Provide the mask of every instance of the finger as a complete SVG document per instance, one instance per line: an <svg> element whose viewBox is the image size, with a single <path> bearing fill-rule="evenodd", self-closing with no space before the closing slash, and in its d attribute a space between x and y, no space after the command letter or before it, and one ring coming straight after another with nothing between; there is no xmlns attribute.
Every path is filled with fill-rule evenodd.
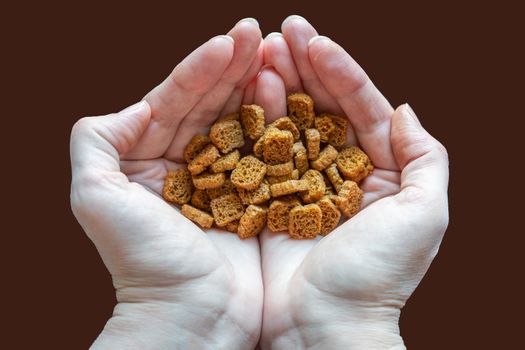
<svg viewBox="0 0 525 350"><path fill-rule="evenodd" d="M260 30L256 21L252 19L241 20L228 34L235 40L234 54L230 64L218 82L183 119L176 132L176 136L164 156L170 160L181 161L184 147L191 138L197 133L206 132L209 126L218 116L237 85L244 82L242 81L244 76L249 69L256 56L262 39Z"/></svg>
<svg viewBox="0 0 525 350"><path fill-rule="evenodd" d="M219 115L221 117L228 114L239 111L244 98L246 88L255 80L258 75L263 64L263 41L261 41L255 58L250 68L245 75L237 85L227 102L225 104L222 110Z"/></svg>
<svg viewBox="0 0 525 350"><path fill-rule="evenodd" d="M291 93L301 91L303 91L303 89L300 78L289 48L281 33L274 32L267 35L264 41L264 63L273 66L277 72L281 75L285 85L287 93Z"/></svg>
<svg viewBox="0 0 525 350"><path fill-rule="evenodd" d="M120 185L127 183L126 177L120 173L119 161L120 155L127 152L135 146L146 129L150 120L151 110L147 102L142 101L118 113L101 117L88 117L80 119L73 127L71 135L70 150L73 178L74 183L78 178L89 176L92 180L102 182L109 180Z"/></svg>
<svg viewBox="0 0 525 350"><path fill-rule="evenodd" d="M245 89L242 101L242 104L252 104L254 100L255 92L257 81L255 78L253 81L249 83Z"/></svg>
<svg viewBox="0 0 525 350"><path fill-rule="evenodd" d="M392 151L389 137L393 109L386 99L374 85L363 70L342 47L325 37L318 36L311 39L309 43L309 57L313 68L328 91L337 101L349 119L357 135L359 143L368 154L376 166L383 169L396 170L397 166Z"/></svg>
<svg viewBox="0 0 525 350"><path fill-rule="evenodd" d="M286 115L286 89L282 78L273 68L268 66L263 69L257 79L254 97L254 103L264 108L266 122L270 123L279 118Z"/></svg>
<svg viewBox="0 0 525 350"><path fill-rule="evenodd" d="M448 156L445 148L423 128L412 109L406 104L397 108L394 114L392 122L392 133L391 138L393 151L399 166L402 170L401 177L401 191L397 197L402 201L411 202L418 199L434 201L446 201L448 184Z"/></svg>
<svg viewBox="0 0 525 350"><path fill-rule="evenodd" d="M147 159L156 158L164 154L172 139L174 133L183 117L193 108L206 92L214 86L223 74L232 59L233 53L233 41L231 37L225 36L219 36L210 40L194 51L179 64L175 68L168 78L146 95L144 99L151 105L152 117L150 124L139 142L124 158L131 159Z"/></svg>
<svg viewBox="0 0 525 350"><path fill-rule="evenodd" d="M160 196L162 193L164 182L168 171L184 168L185 165L169 161L163 158L157 158L157 159L138 161L120 161L120 171L125 174L130 182L136 182Z"/></svg>
<svg viewBox="0 0 525 350"><path fill-rule="evenodd" d="M341 115L344 113L337 102L324 87L312 66L310 60L308 53L308 43L311 38L318 35L315 29L302 17L293 14L284 20L282 26L282 32L291 52L301 80L304 91L312 97L315 102L315 109L319 112L328 112Z"/></svg>

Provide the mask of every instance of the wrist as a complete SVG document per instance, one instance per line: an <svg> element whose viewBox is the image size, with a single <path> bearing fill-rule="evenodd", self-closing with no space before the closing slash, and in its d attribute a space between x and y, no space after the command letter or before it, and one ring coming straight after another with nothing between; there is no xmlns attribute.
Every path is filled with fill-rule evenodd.
<svg viewBox="0 0 525 350"><path fill-rule="evenodd" d="M224 348L231 349L239 349L254 348L259 335L246 331L229 319L227 314L218 315L208 310L205 315L193 312L183 305L166 305L166 303L135 303L131 304L119 303L114 310L113 316L109 319L101 333L92 345L91 349L126 349L130 348L145 349L175 349L179 348L208 349Z"/></svg>

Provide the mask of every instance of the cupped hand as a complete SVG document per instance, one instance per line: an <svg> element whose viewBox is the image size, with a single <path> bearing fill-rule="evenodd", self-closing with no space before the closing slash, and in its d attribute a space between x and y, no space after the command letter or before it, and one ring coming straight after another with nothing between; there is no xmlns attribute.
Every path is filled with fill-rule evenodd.
<svg viewBox="0 0 525 350"><path fill-rule="evenodd" d="M94 344L92 348L212 348L245 349L254 347L259 337L263 299L259 244L256 238L242 241L235 235L212 230L205 233L161 198L162 183L168 169L178 168L184 146L195 133L202 132L219 116L239 109L241 102L250 103L253 96L253 82L263 62L261 33L255 20L248 19L240 22L226 35L213 38L192 53L177 66L167 79L145 96L143 101L118 113L105 116L81 118L73 128L71 138L72 185L71 201L74 214L98 250L112 277L118 303L104 330Z"/></svg>
<svg viewBox="0 0 525 350"><path fill-rule="evenodd" d="M320 37L312 26L302 17L292 16L283 21L282 34L273 33L265 39L264 56L267 67L259 77L257 87L267 93L255 93L255 102L264 107L270 120L286 114L285 105L273 101L285 101L287 93L303 90L314 98L317 111L345 115L351 124L347 141L363 148L375 165L375 171L360 185L365 192L362 211L324 238L310 241L293 241L286 234L264 231L260 238L265 295L263 326L261 342L262 348L288 349L293 348L342 349L404 349L398 323L401 308L420 282L437 252L448 221L447 195L448 177L448 159L444 147L426 132L409 106L405 104L394 110L355 61L336 43L325 37Z"/></svg>

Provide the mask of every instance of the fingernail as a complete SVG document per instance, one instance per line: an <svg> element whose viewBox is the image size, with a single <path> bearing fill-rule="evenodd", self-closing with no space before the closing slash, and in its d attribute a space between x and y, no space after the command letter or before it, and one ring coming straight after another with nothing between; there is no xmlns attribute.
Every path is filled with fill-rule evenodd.
<svg viewBox="0 0 525 350"><path fill-rule="evenodd" d="M130 106L120 111L119 113L123 113L130 114L138 111L142 109L146 106L147 102L144 100L141 101Z"/></svg>
<svg viewBox="0 0 525 350"><path fill-rule="evenodd" d="M287 17L286 17L282 24L285 25L283 24L289 23L287 22L294 20L305 21L307 20L303 17L298 15L291 15Z"/></svg>
<svg viewBox="0 0 525 350"><path fill-rule="evenodd" d="M411 106L407 103L405 103L406 110L408 114L412 117L414 121L421 125L420 121L419 120Z"/></svg>
<svg viewBox="0 0 525 350"><path fill-rule="evenodd" d="M254 18L249 17L242 19L235 24L237 25L244 22L249 22L254 24L258 26L259 28L259 24L258 21Z"/></svg>
<svg viewBox="0 0 525 350"><path fill-rule="evenodd" d="M219 39L225 39L229 41L233 44L234 43L234 39L231 36L227 35L218 35L214 37L210 40Z"/></svg>
<svg viewBox="0 0 525 350"><path fill-rule="evenodd" d="M268 34L265 38L265 40L269 39L273 37L279 36L282 37L282 34L278 32L272 32Z"/></svg>
<svg viewBox="0 0 525 350"><path fill-rule="evenodd" d="M328 37L320 35L318 35L313 37L309 40L308 45L308 46L312 45L315 42L319 40L325 40L330 41L330 39Z"/></svg>

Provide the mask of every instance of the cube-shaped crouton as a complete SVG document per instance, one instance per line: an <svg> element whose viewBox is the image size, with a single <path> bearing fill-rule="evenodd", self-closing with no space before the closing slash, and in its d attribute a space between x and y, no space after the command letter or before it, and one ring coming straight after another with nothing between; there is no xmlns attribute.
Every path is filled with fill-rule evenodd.
<svg viewBox="0 0 525 350"><path fill-rule="evenodd" d="M328 143L335 147L340 147L345 146L346 142L348 125L348 120L345 118L333 115L329 115L333 122L335 126L329 137Z"/></svg>
<svg viewBox="0 0 525 350"><path fill-rule="evenodd" d="M296 93L288 96L287 101L288 115L292 121L296 124L297 128L301 131L303 131L309 128L312 128L314 124L314 102L311 97L306 94L302 93Z"/></svg>
<svg viewBox="0 0 525 350"><path fill-rule="evenodd" d="M263 157L266 163L270 165L285 163L289 161L293 158L293 152L292 148L293 144L293 136L291 132L287 130L281 130L273 128L266 132L264 136L263 147Z"/></svg>
<svg viewBox="0 0 525 350"><path fill-rule="evenodd" d="M265 130L265 122L264 109L258 105L252 104L254 105L242 105L240 112L240 118L244 132L244 134L253 140L256 140L262 136Z"/></svg>
<svg viewBox="0 0 525 350"><path fill-rule="evenodd" d="M253 156L250 155L242 158L239 162L236 168L232 171L231 176L231 180L237 188L242 188L248 190L253 190L259 187L266 173L266 164L265 164Z"/></svg>
<svg viewBox="0 0 525 350"><path fill-rule="evenodd" d="M340 152L336 160L336 163L339 170L344 177L355 182L359 182L368 176L373 170L373 166L370 160L366 154L359 148L355 146L351 146L344 149Z"/></svg>
<svg viewBox="0 0 525 350"><path fill-rule="evenodd" d="M267 214L267 210L266 208L254 205L249 205L246 209L244 214L241 218L239 222L238 231L237 229L238 236L242 239L253 237L259 234L265 226Z"/></svg>
<svg viewBox="0 0 525 350"><path fill-rule="evenodd" d="M205 135L197 134L192 138L184 150L183 156L186 163L190 163L211 141L209 137Z"/></svg>
<svg viewBox="0 0 525 350"><path fill-rule="evenodd" d="M174 171L168 171L164 184L162 194L164 199L170 202L181 205L189 202L191 198L192 194L193 188L192 178L190 172L186 169L178 169Z"/></svg>
<svg viewBox="0 0 525 350"><path fill-rule="evenodd" d="M321 229L320 233L323 235L326 235L336 228L340 220L341 214L334 203L328 198L330 197L325 196L315 203L320 207L322 212Z"/></svg>
<svg viewBox="0 0 525 350"><path fill-rule="evenodd" d="M209 143L188 165L188 169L192 175L197 175L204 171L210 165L216 161L220 156L219 152L215 146Z"/></svg>
<svg viewBox="0 0 525 350"><path fill-rule="evenodd" d="M306 143L306 147L308 151L308 159L313 160L317 159L319 154L320 148L320 132L315 129L307 129L305 132Z"/></svg>
<svg viewBox="0 0 525 350"><path fill-rule="evenodd" d="M199 225L203 228L210 228L213 224L214 220L212 216L208 213L198 209L188 204L184 204L181 209L181 214Z"/></svg>
<svg viewBox="0 0 525 350"><path fill-rule="evenodd" d="M332 163L330 166L325 169L325 172L330 182L334 188L336 192L339 192L344 181L342 177L340 176L339 172L335 163Z"/></svg>
<svg viewBox="0 0 525 350"><path fill-rule="evenodd" d="M321 142L326 143L328 143L331 134L334 130L335 128L335 124L331 118L327 115L326 114L315 117L314 123L315 127L319 132L321 138Z"/></svg>
<svg viewBox="0 0 525 350"><path fill-rule="evenodd" d="M267 169L266 174L268 176L280 176L284 175L291 174L294 169L294 164L293 160L287 161L289 162L279 164L271 165L267 165Z"/></svg>
<svg viewBox="0 0 525 350"><path fill-rule="evenodd" d="M279 118L267 126L270 127L274 127L280 130L287 130L291 132L295 141L298 141L300 138L300 132L296 125L293 122L289 117L286 116L284 117Z"/></svg>
<svg viewBox="0 0 525 350"><path fill-rule="evenodd" d="M298 180L300 176L299 175L299 170L295 169L289 174L278 176L266 176L266 179L270 185L279 183L284 182L290 180Z"/></svg>
<svg viewBox="0 0 525 350"><path fill-rule="evenodd" d="M267 224L270 230L274 232L281 231L288 231L289 215L291 209L302 204L297 197L291 195L289 196L284 196L277 199L273 200L269 207Z"/></svg>
<svg viewBox="0 0 525 350"><path fill-rule="evenodd" d="M214 163L210 165L210 171L213 173L218 173L233 170L236 166L240 158L240 154L239 150L235 150L223 156L218 158Z"/></svg>
<svg viewBox="0 0 525 350"><path fill-rule="evenodd" d="M325 169L331 164L334 162L338 155L338 151L331 145L328 144L319 154L316 160L311 161L310 164L311 167L316 170L321 171Z"/></svg>
<svg viewBox="0 0 525 350"><path fill-rule="evenodd" d="M362 202L363 196L363 192L355 181L347 180L342 185L337 197L334 198L335 202L342 213L349 218L353 216L357 213L360 208Z"/></svg>
<svg viewBox="0 0 525 350"><path fill-rule="evenodd" d="M227 224L234 221L239 220L243 216L244 212L244 207L238 195L234 194L228 194L215 198L211 200L211 208L215 222L219 227L223 227Z"/></svg>
<svg viewBox="0 0 525 350"><path fill-rule="evenodd" d="M315 204L309 204L304 206L297 206L291 209L289 216L289 234L292 239L314 239L321 232L322 212L319 206Z"/></svg>
<svg viewBox="0 0 525 350"><path fill-rule="evenodd" d="M226 224L223 228L228 231L233 233L237 233L239 225L239 220L237 220Z"/></svg>
<svg viewBox="0 0 525 350"><path fill-rule="evenodd" d="M238 189L238 193L244 205L255 205L263 203L271 198L270 186L266 180L264 180L257 189L253 190Z"/></svg>
<svg viewBox="0 0 525 350"><path fill-rule="evenodd" d="M302 142L298 142L293 145L294 159L295 166L299 173L299 176L302 176L309 168L308 157L308 153L306 149L303 145Z"/></svg>
<svg viewBox="0 0 525 350"><path fill-rule="evenodd" d="M195 188L203 190L206 189L212 189L220 187L224 183L226 179L225 173L212 174L207 172L197 175L192 178Z"/></svg>
<svg viewBox="0 0 525 350"><path fill-rule="evenodd" d="M288 180L286 181L270 185L270 189L271 191L272 197L277 197L286 195L298 192L308 191L310 184L310 182L306 180Z"/></svg>
<svg viewBox="0 0 525 350"><path fill-rule="evenodd" d="M202 190L196 189L193 193L193 194L191 198L191 204L195 207L202 210L207 211L211 211L210 202L211 200L206 190Z"/></svg>
<svg viewBox="0 0 525 350"><path fill-rule="evenodd" d="M214 188L207 189L206 191L211 200L224 195L229 194L237 194L237 190L229 178L226 178L224 182L221 186Z"/></svg>
<svg viewBox="0 0 525 350"><path fill-rule="evenodd" d="M313 169L309 169L301 178L302 181L306 181L308 184L308 190L300 194L302 199L305 203L312 203L320 199L324 195L326 187L325 182L323 176L319 171Z"/></svg>
<svg viewBox="0 0 525 350"><path fill-rule="evenodd" d="M241 126L239 122L235 120L225 120L227 121L216 122L211 128L209 136L213 144L223 153L228 153L237 148L244 146L244 137L243 132Z"/></svg>

